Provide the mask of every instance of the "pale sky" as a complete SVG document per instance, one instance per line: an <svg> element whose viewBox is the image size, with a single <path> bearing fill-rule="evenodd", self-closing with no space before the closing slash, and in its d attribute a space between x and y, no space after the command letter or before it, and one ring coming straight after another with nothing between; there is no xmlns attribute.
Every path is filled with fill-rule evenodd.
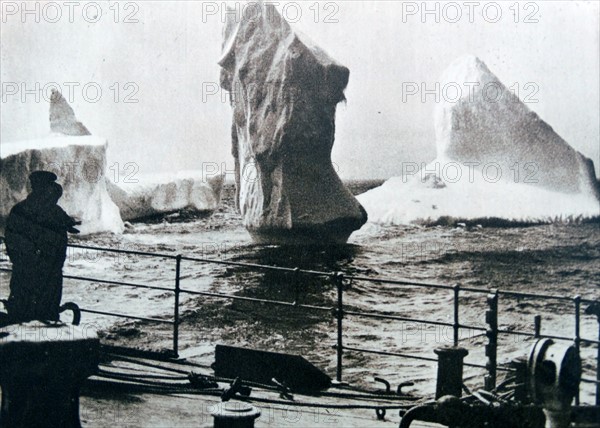
<svg viewBox="0 0 600 428"><path fill-rule="evenodd" d="M599 41L600 7L597 1L495 2L426 2L432 13L423 14L422 2L364 1L280 2L279 8L288 20L336 59L350 69L350 82L346 91L347 103L338 105L336 141L332 155L341 178L386 178L400 174L402 162L428 162L436 156L433 122L434 96L408 95L402 90L412 85L434 88L446 66L466 53L478 56L505 85L519 91L520 96L573 147L594 160L597 175L600 170ZM1 31L1 141L5 143L48 135L48 102L39 94L57 82L79 118L94 135L105 137L109 143L109 164L135 162L142 173L200 169L209 164L232 170L234 162L230 154L231 109L225 98L213 93L219 80L223 2L161 1L75 3L54 2L26 3L33 12L23 14L22 2L3 1Z"/></svg>

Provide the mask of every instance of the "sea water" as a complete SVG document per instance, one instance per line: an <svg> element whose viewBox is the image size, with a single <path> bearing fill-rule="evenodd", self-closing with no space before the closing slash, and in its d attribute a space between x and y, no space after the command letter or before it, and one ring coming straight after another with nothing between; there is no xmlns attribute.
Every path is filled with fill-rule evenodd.
<svg viewBox="0 0 600 428"><path fill-rule="evenodd" d="M222 207L208 219L182 214L136 224L121 236L106 234L85 238L71 237L73 244L191 257L221 262L239 262L334 272L374 279L408 279L413 281L487 289L496 289L600 299L600 230L598 224L550 224L527 227L381 226L369 223L351 236L347 245L331 247L256 246L242 225L233 203L233 185L225 188ZM336 322L332 311L316 311L183 293L181 297L179 355L208 366L213 361L214 345L219 343L303 355L334 378L336 371ZM175 264L174 258L112 253L70 248L64 270L65 275L165 288L169 291L65 278L63 301L72 301L87 309L166 321L173 319ZM181 265L181 289L306 304L329 308L336 305L336 290L329 277L298 275L246 267L184 260ZM345 281L343 298L345 309L448 323L453 323L453 291L367 281ZM453 328L416 322L377 319L348 315L343 319L343 340L345 346L435 358L434 348L453 344ZM367 387L381 386L372 379L379 375L395 385L408 380L416 383L408 392L430 394L434 391L436 363L354 351L343 352L343 380ZM574 302L500 297L499 328L533 332L534 315L542 315L542 333L575 337ZM171 324L84 313L82 322L97 330L105 342L154 350L173 348ZM486 294L460 292L460 324L485 328ZM500 364L528 355L534 339L518 336L500 335L498 358ZM467 328L460 331L460 345L470 351L465 361L485 365L484 346L487 340L480 330ZM585 378L595 378L595 346L581 344ZM582 315L581 336L598 340L598 325L595 316ZM482 388L484 370L465 367L466 384ZM10 273L0 272L0 296L7 296ZM350 187L357 195L379 182L354 182ZM593 385L584 383L583 402L593 402ZM11 267L4 254L1 267Z"/></svg>

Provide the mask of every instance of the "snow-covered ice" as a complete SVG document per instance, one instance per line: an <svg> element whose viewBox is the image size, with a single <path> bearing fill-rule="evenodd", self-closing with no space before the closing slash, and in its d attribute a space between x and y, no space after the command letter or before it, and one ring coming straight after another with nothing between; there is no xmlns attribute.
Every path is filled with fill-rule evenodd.
<svg viewBox="0 0 600 428"><path fill-rule="evenodd" d="M136 175L130 179L117 185L107 182L110 195L120 209L120 213L123 220L131 220L174 212L184 209L192 210L197 212L210 213L219 207L223 182L223 176L208 176L202 171L180 171L175 173L161 173Z"/></svg>
<svg viewBox="0 0 600 428"><path fill-rule="evenodd" d="M600 216L600 204L598 186L592 162L574 149L500 82L477 57L467 56L456 60L446 71L441 81L444 86L469 83L474 89L461 92L457 99L446 99L436 106L435 119L437 158L428 164L417 165L409 162L403 164L403 176L390 179L384 185L357 197L368 213L370 222L386 224L405 224L413 222L431 222L445 216L461 219L474 219L490 217L519 221L547 221Z"/></svg>
<svg viewBox="0 0 600 428"><path fill-rule="evenodd" d="M78 227L83 235L100 232L110 232L119 233L123 231L123 224L117 207L108 195L105 182L107 140L93 136L66 136L59 134L53 134L48 137L11 143L2 143L0 163L0 219L5 219L13 205L28 197L28 177L31 172L39 170L48 170L57 174L59 183L64 187L63 195L58 204L69 214L82 221L82 225Z"/></svg>

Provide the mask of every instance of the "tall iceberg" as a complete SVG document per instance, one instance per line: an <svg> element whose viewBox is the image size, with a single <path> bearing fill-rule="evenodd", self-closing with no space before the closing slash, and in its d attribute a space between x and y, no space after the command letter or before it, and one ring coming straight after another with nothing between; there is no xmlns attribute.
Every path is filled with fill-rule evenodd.
<svg viewBox="0 0 600 428"><path fill-rule="evenodd" d="M233 110L232 149L236 164L237 203L243 217L244 224L256 241L271 243L327 242L345 242L351 233L361 227L367 220L366 212L341 182L331 163L331 152L334 142L336 105L343 100L349 77L349 70L332 59L323 51L291 28L271 4L257 3L236 20L235 14L229 14L224 31L224 52L221 61L221 86L231 93Z"/></svg>
<svg viewBox="0 0 600 428"><path fill-rule="evenodd" d="M592 161L575 150L545 122L499 81L483 62L472 56L465 56L452 63L441 78L441 86L468 85L472 90L462 91L457 99L445 99L436 106L434 115L437 155L436 159L419 170L407 168L404 176L390 179L380 187L359 196L359 200L366 208L371 220L378 223L399 224L417 221L433 221L446 216L461 219L496 218L520 221L544 221L558 219L600 216L600 195Z"/></svg>

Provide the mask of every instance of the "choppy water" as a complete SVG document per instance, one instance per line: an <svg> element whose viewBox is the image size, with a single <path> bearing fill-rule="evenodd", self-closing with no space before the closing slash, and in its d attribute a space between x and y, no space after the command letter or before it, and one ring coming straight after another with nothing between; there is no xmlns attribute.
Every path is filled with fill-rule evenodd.
<svg viewBox="0 0 600 428"><path fill-rule="evenodd" d="M369 224L353 235L346 246L324 248L308 247L290 248L254 245L233 208L232 187L228 185L222 208L209 219L172 218L153 224L139 224L122 236L102 235L72 241L83 244L221 260L265 264L393 279L408 278L413 280L485 288L495 288L600 299L600 232L598 224L570 225L558 224L521 228L381 227ZM334 376L335 372L335 320L331 314L213 298L183 296L180 354L209 364L217 342L301 354ZM248 268L183 261L181 287L185 289L305 303L330 307L334 305L335 292L328 280L304 276L296 283L289 274L256 271ZM452 322L452 291L365 282L351 283L343 296L348 309L375 311L407 317ZM433 348L452 343L452 330L444 327L426 327L416 323L349 317L344 320L344 345L434 357ZM175 265L173 260L139 256L99 254L88 250L70 250L64 274L85 276L173 288ZM66 280L63 301L72 300L86 308L167 319L172 316L173 294L168 292L70 280ZM409 380L416 381L415 392L432 392L435 367L432 363L347 351L344 356L344 380L374 387L373 375L383 376L394 385ZM542 314L542 331L571 337L574 333L573 304L502 298L500 302L500 327L532 331L534 315ZM117 319L85 314L84 321L103 328L105 340L153 349L170 347L170 326L155 323ZM460 322L484 327L485 294L463 293L461 299ZM514 357L527 354L533 341L500 336L499 362L507 362ZM479 331L463 330L460 344L470 350L467 361L483 363L485 338L478 335ZM582 346L586 377L594 377L596 347ZM598 326L595 317L583 316L582 336L597 340ZM484 373L478 369L465 369L470 385L482 386ZM1 274L1 294L8 295L8 274ZM377 183L353 183L352 190L358 193ZM584 393L585 401L591 402L592 387L588 384Z"/></svg>

